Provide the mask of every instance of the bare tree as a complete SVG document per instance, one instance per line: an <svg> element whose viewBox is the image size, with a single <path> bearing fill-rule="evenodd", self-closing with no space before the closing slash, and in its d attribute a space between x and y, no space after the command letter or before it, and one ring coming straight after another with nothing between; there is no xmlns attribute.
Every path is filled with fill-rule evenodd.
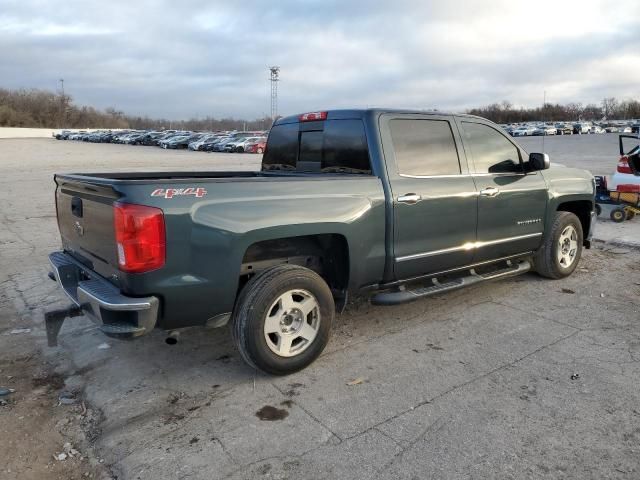
<svg viewBox="0 0 640 480"><path fill-rule="evenodd" d="M617 116L618 110L618 103L615 97L607 97L602 100L602 113L607 119L612 117Z"/></svg>
<svg viewBox="0 0 640 480"><path fill-rule="evenodd" d="M270 128L273 120L267 116L250 121L233 118L217 118L210 116L185 120L174 120L128 115L113 106L102 111L92 107L75 105L69 95L41 90L10 90L0 88L0 126L55 128L61 126L65 128L112 128L163 129L170 128L199 131L236 130L262 130ZM546 103L543 107L529 108L517 108L508 100L469 110L468 113L488 118L498 123L508 123L545 120L551 122L584 120L598 120L603 117L620 119L640 118L640 100L629 99L619 102L613 97L602 99L602 107L592 104L583 107L581 103L555 104Z"/></svg>

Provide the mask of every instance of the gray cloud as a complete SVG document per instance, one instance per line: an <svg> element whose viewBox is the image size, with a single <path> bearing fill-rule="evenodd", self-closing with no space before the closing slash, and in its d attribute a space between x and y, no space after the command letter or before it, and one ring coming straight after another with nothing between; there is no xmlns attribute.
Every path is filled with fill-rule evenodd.
<svg viewBox="0 0 640 480"><path fill-rule="evenodd" d="M598 101L605 96L640 97L640 83L637 78L640 55L636 39L640 5L636 0L600 1L567 2L459 1L371 1L303 0L224 2L197 0L179 2L69 1L63 2L0 0L0 87L56 88L58 78L64 78L66 88L77 103L103 107L114 106L128 113L180 118L206 115L248 117L269 113L268 64L281 65L280 112L286 114L320 108L384 106L459 110L505 99L524 106L540 104L544 89L550 101Z"/></svg>

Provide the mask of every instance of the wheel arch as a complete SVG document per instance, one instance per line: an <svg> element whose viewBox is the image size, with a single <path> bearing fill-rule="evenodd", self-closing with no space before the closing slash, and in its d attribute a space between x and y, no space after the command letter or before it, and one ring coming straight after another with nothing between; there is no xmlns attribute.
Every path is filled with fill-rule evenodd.
<svg viewBox="0 0 640 480"><path fill-rule="evenodd" d="M556 211L563 211L572 213L577 216L580 221L582 228L584 241L590 238L591 224L591 213L593 209L593 202L589 200L573 200L569 201L561 202L556 209Z"/></svg>
<svg viewBox="0 0 640 480"><path fill-rule="evenodd" d="M244 253L241 266L239 290L243 287L251 276L267 268L281 264L290 264L303 266L316 272L325 280L335 295L348 290L350 277L350 260L349 245L347 239L344 235L336 233L328 233L276 238L258 241L248 246Z"/></svg>

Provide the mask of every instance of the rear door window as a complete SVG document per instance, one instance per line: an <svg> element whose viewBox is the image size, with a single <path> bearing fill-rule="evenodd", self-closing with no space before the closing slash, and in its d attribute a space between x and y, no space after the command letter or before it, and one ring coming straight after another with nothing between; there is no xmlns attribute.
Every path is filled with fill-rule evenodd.
<svg viewBox="0 0 640 480"><path fill-rule="evenodd" d="M458 155L450 123L445 120L413 119L391 119L389 125L396 161L399 174L413 176L431 176L456 175L461 173Z"/></svg>
<svg viewBox="0 0 640 480"><path fill-rule="evenodd" d="M369 155L363 121L357 119L327 120L323 122L314 122L313 125L302 123L297 123L278 125L273 127L270 133L267 144L267 150L263 158L263 170L293 170L305 172L344 173L371 174Z"/></svg>

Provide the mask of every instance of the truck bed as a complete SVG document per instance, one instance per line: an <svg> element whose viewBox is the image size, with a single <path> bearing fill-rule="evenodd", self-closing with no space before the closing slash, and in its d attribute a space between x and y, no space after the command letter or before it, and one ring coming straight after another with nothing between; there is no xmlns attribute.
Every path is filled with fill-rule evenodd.
<svg viewBox="0 0 640 480"><path fill-rule="evenodd" d="M214 316L231 311L245 253L252 244L272 238L273 231L281 230L285 236L302 236L330 232L352 239L357 252L352 255L354 278L374 281L381 276L385 257L385 200L381 179L372 175L283 172L168 172L61 174L55 176L58 220L63 251L129 296L157 296L160 300L159 325L165 328L202 324ZM130 273L120 271L114 229L114 206L123 204L146 206L162 210L166 235L166 263L162 268L144 273Z"/></svg>
<svg viewBox="0 0 640 480"><path fill-rule="evenodd" d="M161 182L170 181L178 183L212 181L243 181L253 179L267 179L296 177L300 179L311 178L315 180L326 178L344 178L346 174L351 178L371 178L365 175L337 173L319 173L276 171L217 171L195 172L168 172L112 172L55 174L56 180L108 185L115 184L141 184L149 182Z"/></svg>

